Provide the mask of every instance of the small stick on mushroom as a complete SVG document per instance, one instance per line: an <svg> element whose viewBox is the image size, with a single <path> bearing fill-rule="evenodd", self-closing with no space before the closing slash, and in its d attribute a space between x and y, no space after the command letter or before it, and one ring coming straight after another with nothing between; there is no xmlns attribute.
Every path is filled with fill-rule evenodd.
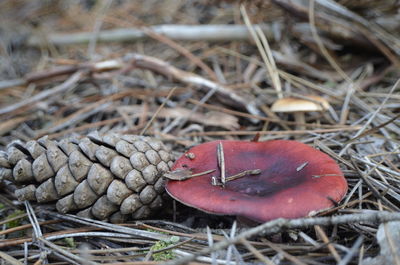
<svg viewBox="0 0 400 265"><path fill-rule="evenodd" d="M261 170L259 169L254 169L250 170L246 170L234 175L227 177L226 178L226 183L230 181L231 181L244 177L248 175L257 175L261 173ZM224 185L222 183L218 181L217 177L213 176L212 177L212 182L211 182L213 186L220 186Z"/></svg>
<svg viewBox="0 0 400 265"><path fill-rule="evenodd" d="M213 172L217 169L215 169L208 170L194 174L191 173L193 172L189 169L178 169L173 171L164 173L164 177L171 180L178 180L180 181L208 174Z"/></svg>
<svg viewBox="0 0 400 265"><path fill-rule="evenodd" d="M306 165L307 167L308 162L305 162L298 167L296 169L297 172L301 171Z"/></svg>
<svg viewBox="0 0 400 265"><path fill-rule="evenodd" d="M202 172L190 175L192 176L190 177L195 177L205 175L213 172L217 170L216 169L212 169L210 170L209 170Z"/></svg>
<svg viewBox="0 0 400 265"><path fill-rule="evenodd" d="M226 182L232 181L245 176L248 175L257 175L261 173L261 169L255 169L251 170L246 170L237 174L230 176L226 178Z"/></svg>
<svg viewBox="0 0 400 265"><path fill-rule="evenodd" d="M222 186L225 186L226 181L225 170L225 165L224 152L222 142L220 142L217 146L217 152L218 164L220 169L221 175L220 175Z"/></svg>
<svg viewBox="0 0 400 265"><path fill-rule="evenodd" d="M335 174L324 174L322 175L312 175L312 178L318 178L330 176L334 176L335 177L339 175Z"/></svg>

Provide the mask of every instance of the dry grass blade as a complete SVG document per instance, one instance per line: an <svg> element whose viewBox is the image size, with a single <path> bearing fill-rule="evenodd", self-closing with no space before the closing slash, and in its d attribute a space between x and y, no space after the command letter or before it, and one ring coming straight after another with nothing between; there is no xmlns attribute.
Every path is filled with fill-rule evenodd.
<svg viewBox="0 0 400 265"><path fill-rule="evenodd" d="M53 216L59 219L73 222L78 223L112 231L129 234L130 235L159 240L168 240L169 236L153 232L145 231L139 229L135 229L118 225L108 223L90 219L80 217L67 214L68 215L64 215L48 211L43 211L50 216Z"/></svg>
<svg viewBox="0 0 400 265"><path fill-rule="evenodd" d="M278 97L283 98L281 85L276 65L270 48L267 39L259 27L254 28L248 16L244 5L241 5L240 10L243 17L245 23L251 35L257 46L258 50L262 57L271 79L273 85L276 90Z"/></svg>
<svg viewBox="0 0 400 265"><path fill-rule="evenodd" d="M3 225L10 222L26 217L28 215L25 213L23 214L21 214L17 216L11 217L13 218L8 218L4 220L0 221L0 225Z"/></svg>
<svg viewBox="0 0 400 265"><path fill-rule="evenodd" d="M362 172L357 164L354 160L352 156L350 156L350 158L354 167L358 173L359 175L363 180L375 196L385 203L387 207L389 207L391 210L398 211L400 210L398 207L386 198L381 195L380 193L370 181L366 175Z"/></svg>
<svg viewBox="0 0 400 265"><path fill-rule="evenodd" d="M32 118L33 117L28 116L24 116L22 117L18 117L1 123L0 126L0 136L1 136L9 132L15 128L21 123L26 121Z"/></svg>
<svg viewBox="0 0 400 265"><path fill-rule="evenodd" d="M318 225L317 224L314 228L317 234L327 246L327 247L329 251L335 259L338 264L339 262L340 264L341 260L340 256L332 244L331 244L329 239L322 228Z"/></svg>
<svg viewBox="0 0 400 265"><path fill-rule="evenodd" d="M157 110L148 122L141 132L140 135L144 135L147 130L151 125L151 124L155 118L156 118L158 114L162 109L165 105L167 101L168 101L175 91L177 87L173 87L169 92L167 96Z"/></svg>
<svg viewBox="0 0 400 265"><path fill-rule="evenodd" d="M267 245L275 251L280 254L293 264L300 265L307 265L307 264L303 262L299 259L292 255L291 255L278 246L270 242L266 242Z"/></svg>
<svg viewBox="0 0 400 265"><path fill-rule="evenodd" d="M98 2L101 7L98 9L98 13L96 16L95 22L93 28L92 34L89 42L88 47L87 54L88 52L89 58L93 59L95 52L96 46L100 32L104 17L106 13L109 9L113 1L114 0L106 0Z"/></svg>
<svg viewBox="0 0 400 265"><path fill-rule="evenodd" d="M317 0L319 4L323 5L325 7L346 17L351 20L354 20L363 25L369 31L374 33L371 35L376 35L377 38L381 38L386 44L398 54L400 54L400 43L398 39L387 32L381 27L375 24L374 24L358 15L354 12L352 12L345 8L341 5L335 2L330 0L326 1Z"/></svg>
<svg viewBox="0 0 400 265"><path fill-rule="evenodd" d="M309 3L309 18L311 29L312 34L314 39L315 39L318 46L324 56L331 65L340 75L340 76L350 84L353 84L353 82L350 78L341 68L336 62L325 47L322 42L316 30L315 24L315 20L314 11L315 0L310 0Z"/></svg>
<svg viewBox="0 0 400 265"><path fill-rule="evenodd" d="M370 129L359 134L353 138L349 140L349 141L345 143L348 144L363 137L370 135L378 131L382 128L391 123L396 121L400 118L400 114L397 115L386 122L383 123L373 127L373 128Z"/></svg>
<svg viewBox="0 0 400 265"><path fill-rule="evenodd" d="M250 251L262 262L268 265L277 265L274 262L267 257L263 255L245 239L241 239L240 242L241 243Z"/></svg>
<svg viewBox="0 0 400 265"><path fill-rule="evenodd" d="M106 102L110 100L106 99L105 101L98 101L95 103L91 104L68 116L63 119L59 120L54 123L52 127L48 128L46 128L38 132L37 133L36 138L49 134L54 133L58 131L63 130L68 127L70 127L82 121L95 114L105 110L110 107L112 104L112 102Z"/></svg>
<svg viewBox="0 0 400 265"><path fill-rule="evenodd" d="M208 246L211 247L212 247L214 243L210 228L207 225L207 236ZM217 263L217 256L215 252L212 252L211 255L211 263L212 265L216 265Z"/></svg>
<svg viewBox="0 0 400 265"><path fill-rule="evenodd" d="M71 89L76 86L86 73L81 71L79 71L74 74L71 77L61 84L51 89L49 89L38 94L30 98L20 102L14 104L4 108L0 109L0 115L1 115L12 112L18 110L22 108L29 108L33 105L40 101L45 99L48 97L62 93L69 89Z"/></svg>
<svg viewBox="0 0 400 265"><path fill-rule="evenodd" d="M368 120L363 126L355 135L353 138L355 138L361 135L365 130L373 121L378 114L384 107L386 103L392 94L399 85L400 83L400 79L398 79L395 84L394 84L385 98L379 106L373 113ZM340 156L346 152L351 142L349 142L341 151L339 154L339 156Z"/></svg>
<svg viewBox="0 0 400 265"><path fill-rule="evenodd" d="M400 258L397 247L396 246L393 241L394 241L390 232L388 228L387 229L387 224L383 224L384 233L385 233L387 241L388 241L389 248L390 250L390 254L392 255L392 259L395 263L396 265L400 265Z"/></svg>
<svg viewBox="0 0 400 265"><path fill-rule="evenodd" d="M39 237L38 240L51 249L56 252L72 260L80 263L81 264L98 265L99 263L94 262L84 258L78 256L73 254L68 251L67 251L55 244L41 237Z"/></svg>
<svg viewBox="0 0 400 265"><path fill-rule="evenodd" d="M356 241L353 245L350 250L343 258L338 264L339 265L346 265L350 262L352 257L355 256L359 251L360 253L360 248L362 244L364 239L363 236L359 236Z"/></svg>
<svg viewBox="0 0 400 265"><path fill-rule="evenodd" d="M151 37L173 48L186 57L192 62L202 69L203 71L207 73L210 78L214 81L218 81L216 75L209 66L205 64L201 59L197 57L187 49L181 45L169 38L164 35L159 34L151 30L151 28L143 28L144 32Z"/></svg>
<svg viewBox="0 0 400 265"><path fill-rule="evenodd" d="M12 265L23 265L23 263L11 256L4 252L0 251L0 258L4 261Z"/></svg>
<svg viewBox="0 0 400 265"><path fill-rule="evenodd" d="M6 235L10 233L13 233L19 231L28 229L33 227L32 224L29 224L25 225L21 225L17 227L6 229L2 231L0 231L0 235ZM61 222L58 220L48 220L50 221L39 222L39 225L55 224Z"/></svg>

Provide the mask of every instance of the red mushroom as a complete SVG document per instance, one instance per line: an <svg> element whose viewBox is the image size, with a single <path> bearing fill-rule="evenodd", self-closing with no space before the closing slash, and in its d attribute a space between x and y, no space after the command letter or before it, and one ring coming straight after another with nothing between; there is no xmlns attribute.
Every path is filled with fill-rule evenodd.
<svg viewBox="0 0 400 265"><path fill-rule="evenodd" d="M174 198L184 204L213 214L232 215L242 216L259 222L263 222L277 218L297 218L307 216L314 212L332 207L343 198L347 190L347 183L339 167L332 158L321 152L300 142L284 140L276 140L263 142L231 141L215 141L202 144L192 148L176 161L172 169L173 172L189 171L197 176L183 180L168 180L166 187L167 192ZM221 181L221 174L217 156L217 145L223 146L226 182L224 185L215 185L215 180ZM230 177L238 174L245 175L237 177Z"/></svg>

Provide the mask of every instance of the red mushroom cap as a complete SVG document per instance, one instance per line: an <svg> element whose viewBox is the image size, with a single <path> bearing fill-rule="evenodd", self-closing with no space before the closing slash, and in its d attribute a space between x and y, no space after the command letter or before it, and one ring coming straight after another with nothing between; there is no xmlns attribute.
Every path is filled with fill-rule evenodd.
<svg viewBox="0 0 400 265"><path fill-rule="evenodd" d="M347 191L347 183L339 167L334 160L327 155L305 144L296 141L280 140L261 142L233 141L215 141L201 144L192 148L175 162L172 170L189 169L195 174L209 170L216 169L214 172L181 181L168 180L166 190L172 197L186 205L211 213L218 214L243 216L256 221L263 222L277 218L297 218L307 216L312 212L332 207L337 202L341 200ZM247 175L238 179L226 182L225 187L211 185L211 176L220 177L217 156L217 147L220 142L223 146L226 172L226 176L231 176L247 170L261 169L260 175Z"/></svg>

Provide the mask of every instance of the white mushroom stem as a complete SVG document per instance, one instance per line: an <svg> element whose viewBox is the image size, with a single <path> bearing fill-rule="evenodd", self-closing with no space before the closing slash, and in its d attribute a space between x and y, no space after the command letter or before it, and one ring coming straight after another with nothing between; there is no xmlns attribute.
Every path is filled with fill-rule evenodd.
<svg viewBox="0 0 400 265"><path fill-rule="evenodd" d="M295 122L297 123L296 128L296 129L300 130L304 130L306 128L305 123L306 123L305 118L305 113L301 111L297 112L294 112L294 114Z"/></svg>

